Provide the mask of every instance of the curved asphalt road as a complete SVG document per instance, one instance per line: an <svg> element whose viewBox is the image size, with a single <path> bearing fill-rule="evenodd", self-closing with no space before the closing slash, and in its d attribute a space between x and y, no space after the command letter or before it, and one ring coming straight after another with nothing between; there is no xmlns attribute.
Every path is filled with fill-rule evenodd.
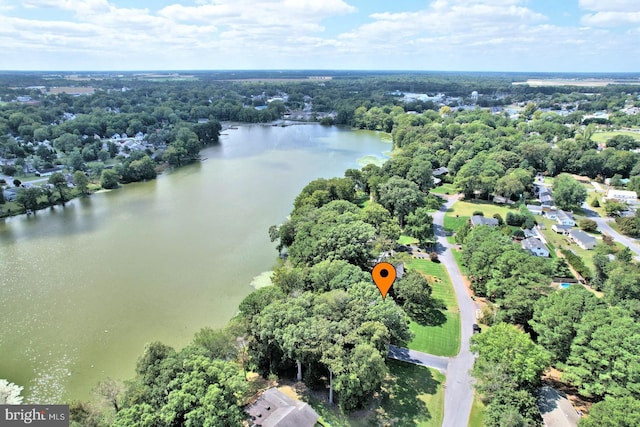
<svg viewBox="0 0 640 427"><path fill-rule="evenodd" d="M467 292L462 275L451 251L452 246L446 241L446 235L443 225L445 213L458 199L458 195L447 197L447 201L439 211L433 214L433 221L434 231L437 238L437 250L440 261L446 269L449 275L455 291L461 318L461 341L460 350L457 356L449 358L432 355L391 345L389 349L389 357L395 359L436 369L446 375L446 381L443 426L448 427L462 427L468 425L474 394L473 381L469 371L473 368L475 357L469 348L469 340L472 334L472 327L475 322L476 307Z"/></svg>
<svg viewBox="0 0 640 427"><path fill-rule="evenodd" d="M472 327L475 322L476 306L469 296L460 271L451 251L452 246L446 241L446 235L443 225L445 213L458 199L458 195L448 197L447 201L441 209L433 215L434 232L437 238L439 258L449 275L455 291L461 317L461 345L458 355L449 359L447 374L445 396L443 426L448 427L460 427L468 425L474 395L473 380L470 373L476 358L469 348L470 344L469 340L473 332Z"/></svg>
<svg viewBox="0 0 640 427"><path fill-rule="evenodd" d="M636 254L636 258L640 257L640 245L638 245L638 240L621 235L611 227L607 223L613 219L608 217L603 218L590 208L586 202L582 204L582 208L588 218L593 220L597 223L599 231L612 237L614 241L618 242L627 247Z"/></svg>

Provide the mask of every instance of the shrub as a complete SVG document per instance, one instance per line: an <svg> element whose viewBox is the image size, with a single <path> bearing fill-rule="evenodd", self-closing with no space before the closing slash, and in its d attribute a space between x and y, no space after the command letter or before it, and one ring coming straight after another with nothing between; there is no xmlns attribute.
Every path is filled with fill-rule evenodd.
<svg viewBox="0 0 640 427"><path fill-rule="evenodd" d="M484 216L484 213L481 211L474 211L472 215L474 216L478 215L479 216Z"/></svg>
<svg viewBox="0 0 640 427"><path fill-rule="evenodd" d="M590 281L592 277L592 273L590 269L585 265L581 258L572 252L565 249L560 249L561 253L563 254L567 261L586 281Z"/></svg>
<svg viewBox="0 0 640 427"><path fill-rule="evenodd" d="M524 231L520 229L519 229L512 231L512 237L516 239L524 239L525 235Z"/></svg>
<svg viewBox="0 0 640 427"><path fill-rule="evenodd" d="M439 260L437 252L433 251L429 253L430 260L433 262L439 262Z"/></svg>
<svg viewBox="0 0 640 427"><path fill-rule="evenodd" d="M507 225L516 226L521 227L524 223L526 219L527 218L523 215L516 213L508 212L506 216L506 221Z"/></svg>
<svg viewBox="0 0 640 427"><path fill-rule="evenodd" d="M497 213L493 215L493 218L497 220L498 221L498 225L500 226L504 225L504 221L502 217L499 213Z"/></svg>
<svg viewBox="0 0 640 427"><path fill-rule="evenodd" d="M584 231L593 232L597 231L597 224L594 220L588 219L583 219L578 222L578 226Z"/></svg>

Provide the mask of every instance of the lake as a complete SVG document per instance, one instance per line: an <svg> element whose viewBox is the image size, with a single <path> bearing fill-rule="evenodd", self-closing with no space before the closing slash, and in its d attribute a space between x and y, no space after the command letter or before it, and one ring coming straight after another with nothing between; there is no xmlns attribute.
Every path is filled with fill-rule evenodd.
<svg viewBox="0 0 640 427"><path fill-rule="evenodd" d="M314 125L280 127L253 125L225 131L220 144L202 150L203 161L162 175L153 181L126 185L120 189L74 200L63 207L40 211L34 216L18 216L0 222L0 376L25 387L26 402L49 404L67 402L72 399L89 399L91 389L103 378L132 379L137 358L142 354L146 343L158 340L178 348L187 344L202 326L221 327L236 313L240 301L252 290L251 280L274 266L277 254L268 237L268 226L282 222L291 211L294 198L312 178L342 176L345 169L362 167L358 160L381 160L392 145L374 133Z"/></svg>

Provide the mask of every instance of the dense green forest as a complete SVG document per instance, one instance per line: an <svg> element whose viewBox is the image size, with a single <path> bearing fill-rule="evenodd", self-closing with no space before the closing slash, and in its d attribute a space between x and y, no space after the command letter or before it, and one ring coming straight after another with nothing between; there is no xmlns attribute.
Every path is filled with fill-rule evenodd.
<svg viewBox="0 0 640 427"><path fill-rule="evenodd" d="M281 257L270 286L254 291L240 305L238 314L224 330L201 329L187 347L177 350L160 343L150 343L137 364L136 377L123 384L108 378L95 389L110 406L108 410L88 401L72 403L72 419L77 425L158 426L238 425L246 417L242 409L256 389L249 376L296 378L312 389L325 391L345 412L365 407L383 394L388 377L387 346L411 341L410 321L431 326L439 317L443 304L433 296L430 281L412 269L396 282L386 301L371 284L370 269L382 253L396 249L401 234L416 239L424 249L433 246L432 214L443 202L434 192L434 170L447 168L441 183L468 200L489 200L498 195L521 206L503 218L497 215L499 227L459 225L455 238L462 247L461 261L476 296L485 298L494 309L482 318L489 328L471 340L478 357L474 369L478 391L486 405L485 426L540 424L535 395L544 371L552 366L561 371L563 380L594 404L592 414L581 423L594 426L600 420L637 420L640 394L639 343L640 269L628 251L604 242L597 246L591 262L567 251L566 257L544 259L530 254L514 241L538 220L523 206L534 198L533 180L538 176L556 177L552 190L559 206L578 209L588 196L570 174L586 176L600 182L610 177L623 188L640 191L639 140L617 135L600 144L594 137L599 130L638 126L640 114L628 114L622 109L639 107L637 86L610 86L577 90L573 87L533 88L510 84L521 75L427 75L337 73L332 79L319 81L290 74L277 81L242 81L228 74L196 74L196 81L150 81L129 76L81 82L95 88L94 95L48 95L27 86L66 86L72 84L59 76L43 80L37 75L0 75L0 157L4 158L3 172L19 180L30 175L28 167L59 170L48 178L49 190L20 187L16 203L27 210L68 200L71 196L153 177L164 167L196 161L203 145L216 143L223 122L270 122L307 110L304 119L387 132L393 137L394 155L383 165L346 170L343 177L310 181L297 197L289 220L268 230ZM570 277L570 267L580 272L601 295L575 285L559 292L550 286L554 277ZM640 216L618 218L620 232L639 235ZM145 149L122 151L122 134L141 136ZM405 100L400 93L446 94L439 100ZM396 263L407 261L406 255L397 251L390 260ZM607 118L587 118L593 111L607 111ZM73 174L74 189L67 187L65 173ZM609 211L618 212L627 208L608 205ZM379 423L393 423L379 413Z"/></svg>

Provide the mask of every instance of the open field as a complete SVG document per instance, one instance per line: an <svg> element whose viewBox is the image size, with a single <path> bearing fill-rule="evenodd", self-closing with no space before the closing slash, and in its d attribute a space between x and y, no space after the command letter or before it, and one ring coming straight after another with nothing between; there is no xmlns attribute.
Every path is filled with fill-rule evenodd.
<svg viewBox="0 0 640 427"><path fill-rule="evenodd" d="M611 131L609 132L597 132L592 135L591 139L596 142L600 143L604 143L611 138L617 135L625 135L630 136L637 140L640 140L640 132L622 131Z"/></svg>
<svg viewBox="0 0 640 427"><path fill-rule="evenodd" d="M509 211L517 213L518 209L513 205L497 205L489 201L472 200L470 201L457 201L448 212L447 216L471 217L475 211L482 211L485 217L491 217L498 212L504 219Z"/></svg>

